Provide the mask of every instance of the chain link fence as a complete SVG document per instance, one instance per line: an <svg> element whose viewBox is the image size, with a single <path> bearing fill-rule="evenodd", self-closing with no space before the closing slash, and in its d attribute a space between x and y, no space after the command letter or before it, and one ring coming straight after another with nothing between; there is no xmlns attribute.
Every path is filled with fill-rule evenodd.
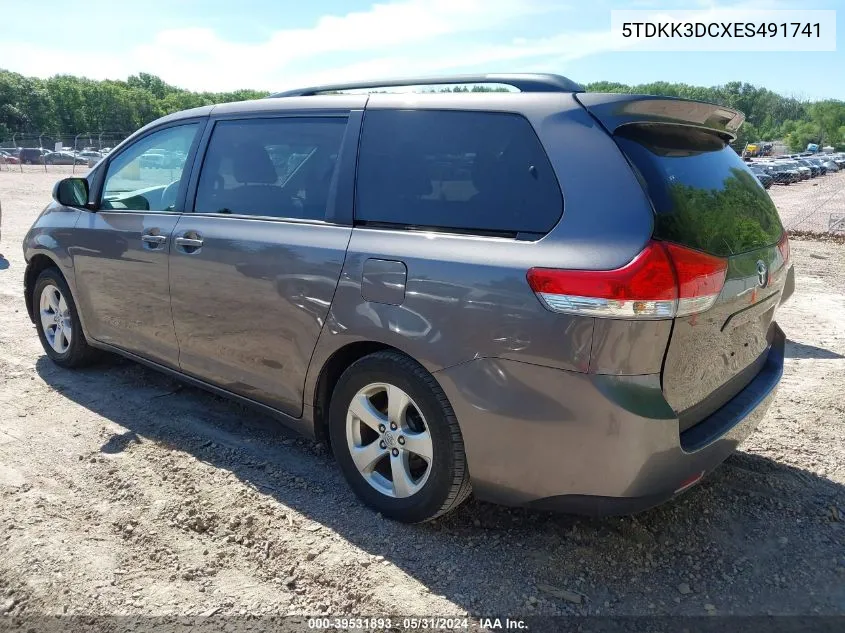
<svg viewBox="0 0 845 633"><path fill-rule="evenodd" d="M55 151L58 146L63 150L75 150L80 151L86 149L98 150L112 148L130 134L126 132L101 131L99 132L84 132L55 134L49 133L16 133L0 140L0 149L21 148L42 148Z"/></svg>
<svg viewBox="0 0 845 633"><path fill-rule="evenodd" d="M15 133L8 137L0 139L0 171L18 170L23 171L30 166L36 166L46 171L59 166L71 166L74 173L77 168L85 170L96 162L129 135L127 132L88 132L52 134L44 133Z"/></svg>
<svg viewBox="0 0 845 633"><path fill-rule="evenodd" d="M845 236L845 169L838 172L822 175L786 186L782 185L773 185L769 192L779 211L783 225L790 233L827 234Z"/></svg>

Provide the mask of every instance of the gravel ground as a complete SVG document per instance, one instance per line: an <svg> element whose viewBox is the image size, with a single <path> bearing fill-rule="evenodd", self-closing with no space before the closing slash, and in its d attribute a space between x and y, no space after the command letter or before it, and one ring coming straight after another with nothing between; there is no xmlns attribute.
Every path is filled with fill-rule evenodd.
<svg viewBox="0 0 845 633"><path fill-rule="evenodd" d="M779 209L784 226L791 231L827 232L830 226L831 219L845 219L845 170L786 186L773 184L769 192ZM845 223L839 225L838 232L845 235Z"/></svg>
<svg viewBox="0 0 845 633"><path fill-rule="evenodd" d="M716 473L673 503L631 518L588 519L503 508L471 500L453 515L428 525L404 526L383 519L358 504L323 447L297 438L256 412L186 386L130 362L114 359L83 371L63 371L46 360L23 305L21 239L43 205L60 170L0 173L3 218L0 266L0 613L25 614L418 614L422 615L641 614L845 614L845 400L845 247L833 241L793 241L798 291L777 317L789 338L785 373L778 397L758 431Z"/></svg>

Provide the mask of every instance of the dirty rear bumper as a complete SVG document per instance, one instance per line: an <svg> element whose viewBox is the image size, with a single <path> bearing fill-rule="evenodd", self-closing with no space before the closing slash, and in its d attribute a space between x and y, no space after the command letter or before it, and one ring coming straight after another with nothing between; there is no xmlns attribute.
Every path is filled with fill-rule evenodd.
<svg viewBox="0 0 845 633"><path fill-rule="evenodd" d="M772 339L763 368L743 391L696 425L681 434L679 420L662 395L659 375L615 376L584 374L500 359L479 359L435 373L455 409L463 434L474 491L479 498L499 503L594 515L627 514L643 510L670 499L722 463L762 420L777 390L783 368L785 336L775 324Z"/></svg>

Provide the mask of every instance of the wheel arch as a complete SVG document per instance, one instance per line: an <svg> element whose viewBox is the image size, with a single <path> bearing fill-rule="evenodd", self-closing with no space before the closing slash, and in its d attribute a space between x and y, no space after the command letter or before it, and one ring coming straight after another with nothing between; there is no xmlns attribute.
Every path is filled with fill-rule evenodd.
<svg viewBox="0 0 845 633"><path fill-rule="evenodd" d="M357 341L346 344L334 351L323 364L319 373L313 395L313 414L314 433L317 440L330 445L328 429L328 410L334 389L342 373L354 363L364 357L380 351L393 351L411 358L407 353L393 346L377 341Z"/></svg>
<svg viewBox="0 0 845 633"><path fill-rule="evenodd" d="M41 252L32 256L28 262L24 276L24 296L27 312L31 321L35 324L35 318L32 292L36 281L39 275L45 270L49 268L55 268L65 281L70 286L67 279L58 263L47 254Z"/></svg>

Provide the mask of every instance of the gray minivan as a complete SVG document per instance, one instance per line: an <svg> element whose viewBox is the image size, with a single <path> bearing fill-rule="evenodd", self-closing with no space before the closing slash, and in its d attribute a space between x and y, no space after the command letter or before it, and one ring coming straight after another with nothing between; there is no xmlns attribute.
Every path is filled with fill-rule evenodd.
<svg viewBox="0 0 845 633"><path fill-rule="evenodd" d="M592 514L627 513L653 506L686 490L722 462L757 425L772 401L783 367L784 336L773 319L794 285L787 238L769 196L729 145L744 116L723 106L663 97L590 93L557 75L480 75L324 86L171 114L146 126L109 153L85 178L64 179L24 240L26 305L48 357L65 368L86 365L101 350L116 352L206 389L248 402L308 436L327 441L355 494L385 516L408 522L429 520L456 508L471 493L494 502ZM508 84L513 92L365 93L377 87L470 84ZM152 164L143 157L157 153L187 157L173 165Z"/></svg>

